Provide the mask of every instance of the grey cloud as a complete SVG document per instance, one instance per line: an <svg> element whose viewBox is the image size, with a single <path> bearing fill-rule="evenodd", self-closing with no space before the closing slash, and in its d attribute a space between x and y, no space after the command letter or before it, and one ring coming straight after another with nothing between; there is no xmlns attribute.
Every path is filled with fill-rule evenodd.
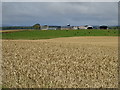
<svg viewBox="0 0 120 90"><path fill-rule="evenodd" d="M87 24L96 25L104 24L111 25L116 25L118 21L118 9L117 2L96 2L44 2L15 2L4 2L3 5L3 25L32 25L36 23L44 24L59 25L64 25L68 23L69 23L73 25L83 25L87 23Z"/></svg>
<svg viewBox="0 0 120 90"><path fill-rule="evenodd" d="M0 0L3 2L119 2L119 0Z"/></svg>

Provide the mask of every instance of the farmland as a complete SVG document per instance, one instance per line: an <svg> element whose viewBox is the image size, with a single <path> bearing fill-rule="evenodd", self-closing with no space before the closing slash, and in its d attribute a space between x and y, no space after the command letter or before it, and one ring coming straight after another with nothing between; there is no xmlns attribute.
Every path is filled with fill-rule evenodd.
<svg viewBox="0 0 120 90"><path fill-rule="evenodd" d="M3 87L18 88L117 88L118 84L118 52L118 39L117 37L109 36L100 36L96 37L90 36L91 37L88 36L84 37L66 37L50 39L35 40L3 40L2 43L2 49L3 65L2 65L4 73L3 78ZM5 38L7 34L15 35L14 38L10 38L10 36L8 35L10 39L20 39L20 35L19 37L16 36L18 32L14 32L16 33L7 33L3 34L3 38ZM51 38L50 35L54 36L56 37L60 35L61 37L62 30L61 32L60 30L58 34L54 34L50 33L49 34L47 38ZM25 38L21 38L23 39L27 38L22 33L30 33L27 31L22 32L24 31L18 33L22 35ZM40 31L42 34L39 33L37 36L42 35L43 39L44 37L43 33L48 31ZM67 34L67 30L62 32L66 32L65 37ZM72 31L69 35L73 35ZM36 39L37 38L38 39L38 37L34 37L34 39ZM34 33L29 36L34 35L35 31ZM26 39L33 39L29 37L29 38ZM50 31L48 32L52 32L54 31Z"/></svg>
<svg viewBox="0 0 120 90"><path fill-rule="evenodd" d="M2 39L33 39L31 40L38 39L49 39L54 38L65 37L69 37L84 36L118 36L118 30L111 30L113 29L105 30L98 30L92 29L94 30L24 30L24 31L22 30L14 32L8 32L9 30L6 32L4 31L2 34Z"/></svg>
<svg viewBox="0 0 120 90"><path fill-rule="evenodd" d="M4 72L3 79L3 87L16 88L117 88L118 84L118 72L117 74L118 66L118 30L16 30L10 31L8 30L1 33L2 37L2 57L3 62L2 67Z"/></svg>

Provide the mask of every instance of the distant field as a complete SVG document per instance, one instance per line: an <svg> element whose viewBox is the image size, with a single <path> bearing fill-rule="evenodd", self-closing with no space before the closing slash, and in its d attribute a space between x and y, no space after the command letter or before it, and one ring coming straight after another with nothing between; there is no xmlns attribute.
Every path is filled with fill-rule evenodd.
<svg viewBox="0 0 120 90"><path fill-rule="evenodd" d="M118 36L118 30L98 30L92 29L94 30L28 30L13 32L7 32L9 31L5 32L6 31L2 32L2 39L48 39L52 38L65 37L69 37L84 36Z"/></svg>

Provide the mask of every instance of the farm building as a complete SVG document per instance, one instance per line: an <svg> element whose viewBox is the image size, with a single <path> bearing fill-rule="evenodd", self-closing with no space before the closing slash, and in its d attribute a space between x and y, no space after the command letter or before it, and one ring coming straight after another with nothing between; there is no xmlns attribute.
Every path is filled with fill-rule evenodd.
<svg viewBox="0 0 120 90"><path fill-rule="evenodd" d="M68 26L61 26L61 30L73 30L74 28L74 30L78 29L78 26L72 26L69 24L66 25Z"/></svg>
<svg viewBox="0 0 120 90"><path fill-rule="evenodd" d="M48 30L61 30L61 26L50 26L49 25Z"/></svg>
<svg viewBox="0 0 120 90"><path fill-rule="evenodd" d="M108 26L103 25L98 28L102 29L108 29Z"/></svg>
<svg viewBox="0 0 120 90"><path fill-rule="evenodd" d="M59 26L51 25L47 25L41 26L41 30L72 30L85 29L93 29L93 26L87 26L89 25L83 26L70 26L70 24L65 25L67 26Z"/></svg>
<svg viewBox="0 0 120 90"><path fill-rule="evenodd" d="M79 29L79 26L73 26L72 28L75 30Z"/></svg>
<svg viewBox="0 0 120 90"><path fill-rule="evenodd" d="M48 30L49 25L48 27L48 25L43 25L45 26L41 26L41 30Z"/></svg>
<svg viewBox="0 0 120 90"><path fill-rule="evenodd" d="M93 26L90 26L86 25L84 26L80 26L77 28L82 29L93 29Z"/></svg>
<svg viewBox="0 0 120 90"><path fill-rule="evenodd" d="M79 26L79 29L87 29L87 27L83 26Z"/></svg>
<svg viewBox="0 0 120 90"><path fill-rule="evenodd" d="M67 26L70 26L70 24L67 24Z"/></svg>
<svg viewBox="0 0 120 90"><path fill-rule="evenodd" d="M87 29L93 29L93 26L87 26Z"/></svg>
<svg viewBox="0 0 120 90"><path fill-rule="evenodd" d="M45 26L41 26L41 30L61 30L61 26L53 26L43 25Z"/></svg>
<svg viewBox="0 0 120 90"><path fill-rule="evenodd" d="M61 26L61 30L69 30L73 29L73 26Z"/></svg>

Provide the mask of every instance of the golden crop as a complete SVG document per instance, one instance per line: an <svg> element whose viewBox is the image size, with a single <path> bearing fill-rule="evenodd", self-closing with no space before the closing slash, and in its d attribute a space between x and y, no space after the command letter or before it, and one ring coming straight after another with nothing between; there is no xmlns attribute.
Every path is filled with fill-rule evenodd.
<svg viewBox="0 0 120 90"><path fill-rule="evenodd" d="M99 87L106 88L117 88L118 84L118 54L117 37L72 37L68 38L60 38L45 40L3 40L2 43L2 54L3 66L2 64L3 72L3 87L18 88L101 88Z"/></svg>

